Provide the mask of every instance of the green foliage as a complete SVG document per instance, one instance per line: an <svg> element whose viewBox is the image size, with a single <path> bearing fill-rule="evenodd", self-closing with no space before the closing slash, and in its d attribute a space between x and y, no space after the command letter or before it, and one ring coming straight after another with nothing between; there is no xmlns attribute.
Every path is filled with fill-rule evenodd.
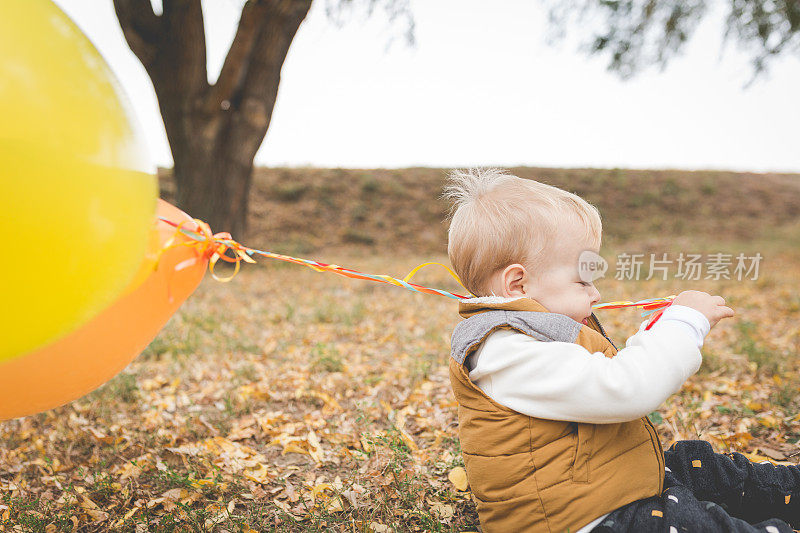
<svg viewBox="0 0 800 533"><path fill-rule="evenodd" d="M557 0L546 0L554 26L563 34L571 26L577 26L584 35L590 52L608 57L608 68L626 79L649 65L665 66L671 58L680 53L712 6L711 0L582 0L578 2L561 2ZM800 3L793 0L728 0L725 39L735 38L741 47L751 52L755 75L762 72L771 58L781 54L793 54L800 51Z"/></svg>

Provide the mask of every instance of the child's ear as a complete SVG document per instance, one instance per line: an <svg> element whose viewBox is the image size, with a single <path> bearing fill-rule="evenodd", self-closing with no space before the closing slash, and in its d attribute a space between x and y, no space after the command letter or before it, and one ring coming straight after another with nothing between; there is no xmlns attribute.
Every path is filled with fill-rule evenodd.
<svg viewBox="0 0 800 533"><path fill-rule="evenodd" d="M523 297L527 296L527 286L529 282L528 274L524 266L517 264L513 264L508 266L504 269L501 277L502 281L503 296L508 297Z"/></svg>

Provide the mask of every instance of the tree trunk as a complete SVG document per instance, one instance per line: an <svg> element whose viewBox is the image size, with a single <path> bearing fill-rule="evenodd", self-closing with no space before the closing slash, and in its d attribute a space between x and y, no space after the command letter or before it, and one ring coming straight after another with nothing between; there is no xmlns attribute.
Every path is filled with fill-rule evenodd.
<svg viewBox="0 0 800 533"><path fill-rule="evenodd" d="M210 86L207 79L204 24L200 0L163 0L163 15L155 15L149 0L114 0L115 9L128 44L147 70L155 90L173 157L176 188L176 204L190 215L208 222L214 232L228 231L237 239L246 231L247 212L254 158L266 134L277 97L281 69L290 45L299 26L307 14L313 0L248 0L244 5L237 32L216 83Z"/></svg>
<svg viewBox="0 0 800 533"><path fill-rule="evenodd" d="M176 204L193 217L201 219L209 224L214 232L229 231L236 239L242 239L246 230L246 225L249 193L253 169L253 154L240 147L207 146L198 149L193 147L191 143L171 143L175 164L173 173L176 186Z"/></svg>

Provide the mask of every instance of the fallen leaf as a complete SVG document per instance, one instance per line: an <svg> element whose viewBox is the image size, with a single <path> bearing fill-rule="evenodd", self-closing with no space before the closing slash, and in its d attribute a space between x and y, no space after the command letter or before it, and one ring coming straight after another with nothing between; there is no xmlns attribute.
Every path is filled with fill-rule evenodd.
<svg viewBox="0 0 800 533"><path fill-rule="evenodd" d="M441 503L443 502L428 502L431 506L431 511L435 513L441 520L447 520L451 519L454 515L454 509L452 505Z"/></svg>
<svg viewBox="0 0 800 533"><path fill-rule="evenodd" d="M464 468L459 465L451 470L448 474L448 479L454 486L458 491L466 491L468 488L468 482L466 472Z"/></svg>
<svg viewBox="0 0 800 533"><path fill-rule="evenodd" d="M777 450L767 447L759 446L758 451L759 451L769 458L778 461L785 461L786 457L783 453Z"/></svg>

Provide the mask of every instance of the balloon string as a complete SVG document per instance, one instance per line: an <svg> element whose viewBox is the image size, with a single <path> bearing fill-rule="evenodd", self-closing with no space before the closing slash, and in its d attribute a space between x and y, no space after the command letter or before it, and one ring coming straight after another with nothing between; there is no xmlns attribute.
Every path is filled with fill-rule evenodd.
<svg viewBox="0 0 800 533"><path fill-rule="evenodd" d="M183 245L199 247L198 257L187 260L175 267L176 271L207 259L209 263L209 269L215 280L228 283L239 272L240 262L256 263L252 256L257 255L309 267L318 272L330 272L353 279L362 279L395 285L414 292L438 295L461 301L475 296L468 292L467 296L454 293L445 290L422 286L411 282L412 277L423 267L431 265L441 265L466 290L458 276L448 267L441 263L429 262L416 266L404 279L398 279L388 275L369 274L334 264L327 264L316 261L246 247L234 240L228 232L212 233L208 224L198 219L192 221L198 226L195 230L185 227L186 223L177 224L163 217L158 219L176 228L176 234L166 243L162 252L171 247ZM638 307L643 309L642 317L653 314L648 329L659 319L664 308L670 306L675 296L633 301L618 301L596 304L591 307L598 310ZM229 276L222 278L214 274L214 267L219 260L235 264L233 273ZM179 232L193 240L189 242L176 243ZM228 250L232 251L233 257L227 255Z"/></svg>
<svg viewBox="0 0 800 533"><path fill-rule="evenodd" d="M421 269L426 266L433 265L438 265L444 268L456 281L463 288L469 292L471 298L475 296L464 286L460 279L458 275L447 266L441 263L437 262L426 262L415 267L408 275L403 278L403 281L409 282L413 276Z"/></svg>

